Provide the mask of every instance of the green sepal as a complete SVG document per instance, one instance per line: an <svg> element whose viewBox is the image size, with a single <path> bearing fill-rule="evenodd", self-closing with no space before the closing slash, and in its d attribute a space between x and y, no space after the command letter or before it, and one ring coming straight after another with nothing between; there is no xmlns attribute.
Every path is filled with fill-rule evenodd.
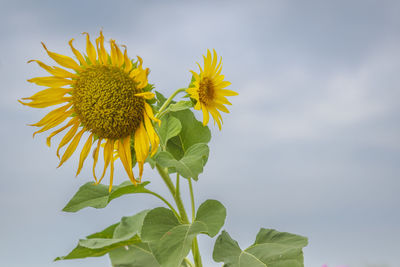
<svg viewBox="0 0 400 267"><path fill-rule="evenodd" d="M262 228L257 235L256 240L252 246L244 250L241 249L236 241L232 239L226 231L223 231L217 239L215 243L213 254L213 259L217 262L224 262L224 267L238 267L242 266L263 267L304 267L304 261L302 249L307 245L308 241L306 237L284 232L279 232L275 230Z"/></svg>
<svg viewBox="0 0 400 267"><path fill-rule="evenodd" d="M155 157L155 161L161 166L165 168L171 168L185 178L193 178L194 180L198 180L198 175L203 172L203 168L206 163L208 159L209 153L209 149L207 144L202 143L198 143L189 147L189 148L180 160L175 159L173 155L166 151L162 151L158 153Z"/></svg>
<svg viewBox="0 0 400 267"><path fill-rule="evenodd" d="M140 237L140 231L143 225L143 221L149 210L145 210L132 216L122 218L120 222L112 225L100 232L91 235L84 239L80 240L78 244L68 255L61 257L57 257L54 261L71 259L75 259L91 257L97 257L102 256L116 248L123 247L141 242Z"/></svg>
<svg viewBox="0 0 400 267"><path fill-rule="evenodd" d="M78 191L67 204L63 209L63 211L68 212L76 212L84 208L89 207L95 208L97 209L106 207L110 201L123 195L129 194L144 193L148 191L145 187L151 182L144 182L135 186L129 181L125 181L119 185L113 186L111 193L108 185L99 184L97 185L92 182L89 182L80 187Z"/></svg>

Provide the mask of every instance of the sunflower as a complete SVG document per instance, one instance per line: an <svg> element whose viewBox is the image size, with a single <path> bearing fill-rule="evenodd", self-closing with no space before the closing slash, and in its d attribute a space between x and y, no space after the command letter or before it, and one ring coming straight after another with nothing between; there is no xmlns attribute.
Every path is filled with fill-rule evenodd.
<svg viewBox="0 0 400 267"><path fill-rule="evenodd" d="M226 98L226 96L233 96L238 95L238 93L224 88L232 84L228 81L224 81L224 75L220 75L222 68L222 59L218 62L217 54L214 49L212 57L210 50L207 50L207 56L203 56L204 60L204 69L197 63L200 70L199 74L191 70L194 79L190 86L186 91L193 100L194 98L197 102L194 108L197 110L202 110L203 114L203 126L207 125L209 120L209 113L213 118L215 123L216 121L221 131L222 117L218 110L229 113L229 110L223 105L232 105Z"/></svg>
<svg viewBox="0 0 400 267"><path fill-rule="evenodd" d="M18 101L24 105L35 108L43 108L62 104L50 112L38 122L31 125L40 128L35 134L47 131L65 123L62 127L52 132L47 138L47 146L51 145L51 138L61 132L68 130L60 142L57 149L57 155L60 159L59 167L71 157L85 133L89 134L81 150L77 174L79 174L92 147L94 147L93 156L93 175L97 184L101 182L110 165L110 192L113 184L114 160L119 158L133 184L140 183L143 171L143 165L149 154L154 155L159 145L159 139L152 125L152 121L161 122L154 117L152 107L145 101L154 98L154 94L148 91L153 87L148 82L147 77L150 69L142 67L143 61L139 56L136 62L128 58L126 46L123 53L114 40L110 40L110 55L104 47L104 37L101 31L99 36L96 40L96 47L92 44L88 33L84 33L86 37L86 55L81 54L72 44L74 38L69 41L71 49L77 60L49 51L46 46L42 43L49 57L60 65L52 67L38 60L32 60L53 76L33 78L27 81L47 88L27 98L21 98L26 102ZM101 176L97 178L95 169L101 149L103 150L104 164ZM139 170L139 181L134 177L131 150L132 143ZM68 145L61 157L60 149Z"/></svg>

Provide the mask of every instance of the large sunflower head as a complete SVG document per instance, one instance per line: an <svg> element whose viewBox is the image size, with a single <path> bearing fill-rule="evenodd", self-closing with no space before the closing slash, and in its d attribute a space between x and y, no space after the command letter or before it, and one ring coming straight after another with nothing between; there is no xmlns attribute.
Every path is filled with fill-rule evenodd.
<svg viewBox="0 0 400 267"><path fill-rule="evenodd" d="M26 102L19 101L24 105L36 108L43 108L58 105L62 105L51 111L38 122L31 125L41 128L33 134L46 131L61 126L47 137L47 143L50 147L51 138L60 132L68 130L62 139L57 150L57 155L60 159L59 167L73 154L86 132L88 136L81 151L77 175L79 174L92 146L96 147L93 153L93 174L97 184L101 181L110 165L110 191L113 183L114 159L120 159L131 181L135 184L139 182L142 176L144 163L149 154L153 155L158 148L159 140L151 121L161 122L153 116L152 107L145 101L155 97L147 80L149 69L143 69L143 60L139 57L135 63L128 57L126 46L123 53L114 40L110 40L110 53L104 48L104 37L101 31L99 36L96 40L96 48L91 42L88 33L84 33L86 37L86 55L82 54L72 46L73 38L69 42L71 49L77 60L49 51L46 46L42 44L48 55L62 67L52 67L37 60L31 60L51 74L51 76L33 78L28 81L47 88L27 98L22 98ZM139 169L139 181L134 178L132 166L131 144L134 144L134 150ZM101 176L97 178L95 170L101 148L103 149L104 165ZM68 145L61 158L59 152L65 145Z"/></svg>
<svg viewBox="0 0 400 267"><path fill-rule="evenodd" d="M186 90L192 99L195 99L197 102L194 108L203 112L203 125L207 125L209 120L209 113L213 118L215 123L216 121L220 130L223 121L219 110L229 114L229 110L223 105L232 105L226 98L226 96L233 96L239 94L230 90L224 89L232 83L224 80L224 75L220 75L222 68L222 60L221 58L218 64L218 59L215 49L212 57L210 50L207 50L207 56L203 56L204 62L204 66L203 68L198 64L200 70L199 74L191 70L194 80L189 88Z"/></svg>

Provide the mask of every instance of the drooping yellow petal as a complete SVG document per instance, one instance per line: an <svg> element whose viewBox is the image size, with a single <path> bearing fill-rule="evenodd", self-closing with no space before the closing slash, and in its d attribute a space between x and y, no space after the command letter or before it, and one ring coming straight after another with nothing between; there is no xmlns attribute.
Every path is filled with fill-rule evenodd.
<svg viewBox="0 0 400 267"><path fill-rule="evenodd" d="M104 37L102 31L100 31L100 36L98 38L99 41L100 51L98 51L100 61L103 65L107 65L108 63L108 54L106 50L105 51L104 42Z"/></svg>
<svg viewBox="0 0 400 267"><path fill-rule="evenodd" d="M92 65L95 65L97 63L96 59L97 57L95 48L91 42L90 39L89 34L86 32L85 32L81 34L86 34L86 50L88 57L91 62Z"/></svg>
<svg viewBox="0 0 400 267"><path fill-rule="evenodd" d="M136 180L133 173L132 168L132 159L130 145L131 140L131 136L129 135L123 139L118 142L118 154L126 172L127 172L128 176L132 182L132 183L136 185Z"/></svg>
<svg viewBox="0 0 400 267"><path fill-rule="evenodd" d="M53 67L49 66L38 60L29 60L28 63L35 62L41 67L51 74L57 77L66 78L71 78L76 77L76 74L74 74L63 69L58 67Z"/></svg>
<svg viewBox="0 0 400 267"><path fill-rule="evenodd" d="M146 159L149 153L149 139L147 133L143 124L143 122L141 122L139 127L135 132L134 138L136 158L138 164L139 170L139 180L140 182L143 172L143 166Z"/></svg>
<svg viewBox="0 0 400 267"><path fill-rule="evenodd" d="M157 151L159 143L159 138L153 127L152 123L151 123L150 119L146 113L144 116L145 129L146 127L147 134L151 144L151 156L155 156L154 155Z"/></svg>
<svg viewBox="0 0 400 267"><path fill-rule="evenodd" d="M85 131L85 129L82 129L73 139L67 148L61 159L61 160L57 168L61 166L66 160L68 160L75 151L79 143L82 136Z"/></svg>
<svg viewBox="0 0 400 267"><path fill-rule="evenodd" d="M29 125L31 126L35 126L40 127L52 121L53 121L64 114L67 109L73 104L70 103L66 105L56 109L50 112L42 118L39 122L32 124Z"/></svg>
<svg viewBox="0 0 400 267"><path fill-rule="evenodd" d="M34 83L40 86L57 87L61 87L66 85L70 85L74 83L72 80L67 79L59 77L49 76L47 77L37 77L27 80L29 82Z"/></svg>
<svg viewBox="0 0 400 267"><path fill-rule="evenodd" d="M46 140L46 144L50 147L51 143L51 138L55 136L57 134L61 132L72 125L75 124L78 119L79 118L75 117L71 119L66 125L59 129L53 132L48 136Z"/></svg>
<svg viewBox="0 0 400 267"><path fill-rule="evenodd" d="M77 176L78 176L83 166L83 164L88 155L90 151L91 145L92 147L93 134L92 132L88 138L81 152L80 157L78 169L76 175Z"/></svg>
<svg viewBox="0 0 400 267"><path fill-rule="evenodd" d="M87 66L87 63L82 55L78 50L74 48L72 43L74 39L72 38L69 42L69 44L73 53L74 53L75 57L77 58L81 65L86 66Z"/></svg>
<svg viewBox="0 0 400 267"><path fill-rule="evenodd" d="M104 164L103 172L100 178L97 183L100 183L104 177L109 164L113 156L114 142L114 140L108 139L105 145L103 150Z"/></svg>
<svg viewBox="0 0 400 267"><path fill-rule="evenodd" d="M76 122L73 126L66 134L62 139L58 146L56 154L57 154L57 157L60 157L59 153L60 149L68 143L75 135L77 131L79 126L79 122Z"/></svg>
<svg viewBox="0 0 400 267"><path fill-rule="evenodd" d="M99 153L101 145L102 138L99 138L98 141L96 149L94 150L93 157L94 161L93 162L93 169L92 167L93 176L97 184L98 180L95 172L95 168L97 164Z"/></svg>
<svg viewBox="0 0 400 267"><path fill-rule="evenodd" d="M155 96L155 94L151 92L144 92L142 93L138 93L134 95L140 97L141 97L148 100L151 99L153 99Z"/></svg>
<svg viewBox="0 0 400 267"><path fill-rule="evenodd" d="M201 109L203 114L203 125L206 126L208 124L209 120L209 114L207 109L205 105L203 104L199 104L201 105ZM199 101L198 103L200 103Z"/></svg>
<svg viewBox="0 0 400 267"><path fill-rule="evenodd" d="M151 106L145 102L144 104L145 110L145 111L148 117L159 124L160 127L161 124L161 120L159 120L159 119L155 117Z"/></svg>
<svg viewBox="0 0 400 267"><path fill-rule="evenodd" d="M78 72L80 71L81 67L71 58L70 57L59 54L49 51L43 42L42 41L42 45L46 51L49 56L55 61L62 66L68 68L72 69Z"/></svg>
<svg viewBox="0 0 400 267"><path fill-rule="evenodd" d="M222 117L218 111L213 107L209 108L208 109L208 110L212 116L214 120L214 122L218 122L217 123L220 131L222 127Z"/></svg>
<svg viewBox="0 0 400 267"><path fill-rule="evenodd" d="M53 128L57 126L66 120L71 115L73 111L67 111L61 116L45 125L44 127L39 130L35 132L34 131L33 137L38 133L40 133L48 130Z"/></svg>
<svg viewBox="0 0 400 267"><path fill-rule="evenodd" d="M114 161L115 160L111 159L110 166L110 181L109 188L109 192L111 192L113 184L114 167Z"/></svg>
<svg viewBox="0 0 400 267"><path fill-rule="evenodd" d="M230 113L228 109L223 105L218 103L214 103L213 105L216 106L214 107L226 113Z"/></svg>

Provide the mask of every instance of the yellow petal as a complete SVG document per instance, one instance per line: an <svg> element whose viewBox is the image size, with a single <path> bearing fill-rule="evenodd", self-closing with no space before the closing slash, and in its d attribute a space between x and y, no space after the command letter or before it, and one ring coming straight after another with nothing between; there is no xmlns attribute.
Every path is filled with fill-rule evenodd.
<svg viewBox="0 0 400 267"><path fill-rule="evenodd" d="M144 107L145 107L145 111L148 117L159 124L160 127L161 124L161 120L157 119L154 115L152 108L149 104L145 102Z"/></svg>
<svg viewBox="0 0 400 267"><path fill-rule="evenodd" d="M203 104L201 104L201 107L203 115L203 126L206 126L208 124L209 120L209 114L207 109L205 105Z"/></svg>
<svg viewBox="0 0 400 267"><path fill-rule="evenodd" d="M136 184L136 180L134 177L132 169L132 159L130 145L131 140L131 136L130 135L118 142L118 154L121 161L124 167L124 168L133 184L137 185Z"/></svg>
<svg viewBox="0 0 400 267"><path fill-rule="evenodd" d="M127 49L125 45L124 56L125 68L123 69L127 72L131 72L130 71L132 68L132 61L128 58L127 53Z"/></svg>
<svg viewBox="0 0 400 267"><path fill-rule="evenodd" d="M90 39L89 34L86 32L85 32L81 34L86 34L86 50L88 57L92 64L93 65L95 65L97 63L96 58L97 57L95 48L91 42Z"/></svg>
<svg viewBox="0 0 400 267"><path fill-rule="evenodd" d="M40 86L57 87L61 87L66 85L70 85L74 83L73 81L68 79L57 77L51 76L47 76L49 77L38 77L27 80Z"/></svg>
<svg viewBox="0 0 400 267"><path fill-rule="evenodd" d="M105 51L104 42L104 37L102 31L100 31L99 44L100 42L100 50L99 57L103 58L102 59L103 64L106 65L108 64L108 54L106 50Z"/></svg>
<svg viewBox="0 0 400 267"><path fill-rule="evenodd" d="M118 57L116 49L115 40L111 39L110 42L111 54L110 52L111 56L111 61L112 65L117 66L118 64Z"/></svg>
<svg viewBox="0 0 400 267"><path fill-rule="evenodd" d="M63 103L68 102L73 99L71 98L73 97L64 97L59 99L51 100L46 99L44 100L35 100L31 102L27 103L21 102L23 101L18 100L21 104L35 108L43 108L48 107L53 105L57 105Z"/></svg>
<svg viewBox="0 0 400 267"><path fill-rule="evenodd" d="M220 89L219 91L222 95L227 96L234 96L238 95L238 93L234 91L225 89Z"/></svg>
<svg viewBox="0 0 400 267"><path fill-rule="evenodd" d="M80 157L78 169L76 175L77 176L78 176L83 166L83 164L88 155L90 151L91 145L92 147L93 134L92 132L88 138L81 152Z"/></svg>
<svg viewBox="0 0 400 267"><path fill-rule="evenodd" d="M151 92L145 92L141 93L138 93L134 95L140 97L141 97L145 99L153 99L155 96L155 94Z"/></svg>
<svg viewBox="0 0 400 267"><path fill-rule="evenodd" d="M151 145L151 156L153 156L156 152L158 148L159 142L159 138L157 134L154 129L149 117L146 115L144 115L144 120L146 131L150 141Z"/></svg>
<svg viewBox="0 0 400 267"><path fill-rule="evenodd" d="M53 121L64 114L67 109L73 104L71 103L56 109L50 112L45 116L38 122L34 124L29 125L31 126L35 126L40 127L52 121Z"/></svg>
<svg viewBox="0 0 400 267"><path fill-rule="evenodd" d="M75 124L78 119L79 118L75 117L71 119L66 125L59 129L53 132L48 136L46 140L46 144L50 147L51 143L51 138L55 136L57 134L74 124Z"/></svg>
<svg viewBox="0 0 400 267"><path fill-rule="evenodd" d="M143 122L141 122L139 127L135 132L134 138L136 158L138 163L139 171L139 182L141 178L143 173L143 166L146 159L149 153L149 139L146 131L144 127Z"/></svg>
<svg viewBox="0 0 400 267"><path fill-rule="evenodd" d="M99 153L101 145L101 143L102 139L100 138L99 137L96 149L94 150L93 157L94 161L93 162L93 166L92 170L94 178L97 184L98 180L96 176L95 169L95 168L97 164Z"/></svg>
<svg viewBox="0 0 400 267"><path fill-rule="evenodd" d="M218 103L214 103L214 106L218 109L226 113L230 113L228 109L223 105Z"/></svg>
<svg viewBox="0 0 400 267"><path fill-rule="evenodd" d="M117 57L117 66L120 67L124 64L124 57L121 51L116 43L114 43L115 48Z"/></svg>
<svg viewBox="0 0 400 267"><path fill-rule="evenodd" d="M219 129L220 130L221 130L222 122L222 118L219 112L214 108L209 108L208 110L212 116L214 120L214 122L217 122Z"/></svg>
<svg viewBox="0 0 400 267"><path fill-rule="evenodd" d="M67 111L69 112L65 112L64 115L61 116L45 125L44 127L39 130L35 132L34 131L33 137L38 133L40 133L48 130L57 126L66 120L72 113L72 111Z"/></svg>
<svg viewBox="0 0 400 267"><path fill-rule="evenodd" d="M71 88L50 88L48 89L42 90L30 97L26 98L22 98L22 99L27 100L31 100L50 99L58 99L62 97L69 92L73 91L72 90Z"/></svg>
<svg viewBox="0 0 400 267"><path fill-rule="evenodd" d="M82 129L73 139L71 143L70 143L62 157L62 158L57 168L61 166L66 160L68 160L75 151L79 143L82 136L85 131L85 129Z"/></svg>
<svg viewBox="0 0 400 267"><path fill-rule="evenodd" d="M76 74L71 73L66 70L63 69L58 67L51 67L38 60L31 60L27 63L35 62L41 67L51 74L57 77L67 78L71 78L76 77Z"/></svg>
<svg viewBox="0 0 400 267"><path fill-rule="evenodd" d="M49 56L55 61L62 66L68 68L72 69L78 72L79 72L81 68L80 67L73 59L67 56L66 56L49 51L43 42L42 41L42 45L46 51Z"/></svg>
<svg viewBox="0 0 400 267"><path fill-rule="evenodd" d="M81 65L86 66L87 66L87 64L84 58L80 52L78 50L74 48L72 43L74 39L72 38L69 42L69 44L73 53L74 53L75 57L77 58Z"/></svg>
<svg viewBox="0 0 400 267"><path fill-rule="evenodd" d="M79 126L79 122L76 122L73 126L66 134L62 139L58 146L56 154L57 154L57 157L60 157L59 153L60 149L68 143L75 135L77 131Z"/></svg>
<svg viewBox="0 0 400 267"><path fill-rule="evenodd" d="M109 188L109 192L111 192L113 184L113 180L114 168L114 160L111 160L110 173L110 181Z"/></svg>
<svg viewBox="0 0 400 267"><path fill-rule="evenodd" d="M109 164L113 156L114 142L114 140L112 140L108 139L103 150L104 164L103 172L100 178L97 183L100 183L104 177Z"/></svg>

